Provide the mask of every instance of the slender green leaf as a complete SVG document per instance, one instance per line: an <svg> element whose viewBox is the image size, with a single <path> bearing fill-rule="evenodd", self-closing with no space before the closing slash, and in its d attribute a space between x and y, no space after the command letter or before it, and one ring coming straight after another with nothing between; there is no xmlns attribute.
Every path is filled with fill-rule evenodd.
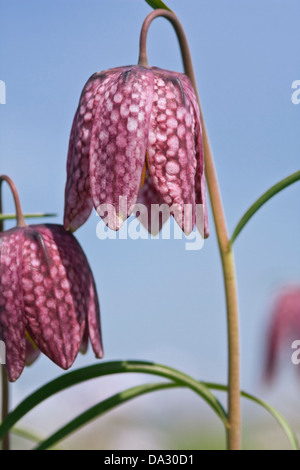
<svg viewBox="0 0 300 470"><path fill-rule="evenodd" d="M232 235L232 236L230 241L232 245L242 230L248 222L259 209L269 200L274 196L287 187L296 182L300 180L300 171L298 171L283 179L277 183L268 190L258 199L251 206L246 212L240 220L237 225Z"/></svg>
<svg viewBox="0 0 300 470"><path fill-rule="evenodd" d="M26 429L17 427L13 427L11 431L11 434L15 436L20 437L24 439L32 442L36 444L42 442L42 437L31 431ZM64 449L60 446L55 446L55 449L59 450L63 450Z"/></svg>
<svg viewBox="0 0 300 470"><path fill-rule="evenodd" d="M285 434L293 450L299 450L299 443L296 435L289 425L285 418L273 407L267 403L254 396L242 391L241 396L245 398L254 402L262 407L272 415L281 427ZM225 391L225 392L229 391L227 386L214 383L207 383L206 381L205 385L209 388L213 390Z"/></svg>
<svg viewBox="0 0 300 470"><path fill-rule="evenodd" d="M107 399L92 407L77 417L38 445L34 450L45 450L51 447L73 432L77 430L89 422L118 406L130 400L151 392L177 387L180 385L173 383L152 383L147 385L137 386L123 391Z"/></svg>
<svg viewBox="0 0 300 470"><path fill-rule="evenodd" d="M33 213L31 214L24 214L24 218L43 218L56 217L56 214L40 213ZM16 219L16 214L0 214L0 221L7 220L11 220Z"/></svg>
<svg viewBox="0 0 300 470"><path fill-rule="evenodd" d="M35 433L26 429L20 428L15 428L15 427L11 430L11 434L24 439L32 442L36 444L40 443L41 441L41 436L39 436ZM65 449L61 446L52 446L54 450L63 450Z"/></svg>
<svg viewBox="0 0 300 470"><path fill-rule="evenodd" d="M39 436L36 434L32 432L22 428L16 428L14 427L11 432L14 435L33 442L35 443L39 443L41 440L41 436Z"/></svg>
<svg viewBox="0 0 300 470"><path fill-rule="evenodd" d="M178 387L182 387L182 385L175 383L152 383L131 388L121 392L99 403L77 417L54 433L50 437L39 444L36 448L36 450L44 450L49 448L86 424L118 406L121 405L130 400L151 392ZM299 450L297 438L285 419L280 413L271 406L259 399L245 392L241 392L241 396L252 401L261 406L271 414L277 421L283 430L293 450ZM227 391L227 386L211 383L205 383L206 386L214 390Z"/></svg>
<svg viewBox="0 0 300 470"><path fill-rule="evenodd" d="M97 377L121 373L142 373L160 376L180 384L188 387L202 397L218 415L225 425L227 424L227 416L221 404L206 386L191 377L176 370L165 366L148 362L136 361L115 361L113 362L105 362L73 371L63 375L47 384L32 394L17 406L0 425L0 439L25 415L43 401L59 392L72 386Z"/></svg>
<svg viewBox="0 0 300 470"><path fill-rule="evenodd" d="M285 434L293 450L300 450L299 445L298 439L296 435L284 417L273 407L267 403L243 391L242 396L252 401L261 406L269 412L275 419L281 427Z"/></svg>
<svg viewBox="0 0 300 470"><path fill-rule="evenodd" d="M161 0L146 0L147 3L154 9L165 9L169 11L173 11Z"/></svg>

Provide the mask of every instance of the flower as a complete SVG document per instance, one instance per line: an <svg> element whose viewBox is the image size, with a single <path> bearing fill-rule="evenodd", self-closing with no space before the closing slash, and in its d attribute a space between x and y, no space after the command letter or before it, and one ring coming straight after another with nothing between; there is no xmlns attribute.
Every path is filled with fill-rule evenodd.
<svg viewBox="0 0 300 470"><path fill-rule="evenodd" d="M103 355L100 326L99 304L93 277L87 260L80 246L72 234L59 225L49 224L16 227L0 234L0 338L6 344L6 360L9 380L14 381L20 376L26 363L31 364L41 351L64 370L71 367L80 349L85 350L89 337L96 356L100 359Z"/></svg>
<svg viewBox="0 0 300 470"><path fill-rule="evenodd" d="M294 340L300 340L300 286L289 286L280 293L277 299L272 313L270 325L268 330L267 345L267 353L265 369L265 376L268 381L272 380L275 375L279 360L279 355L280 351L286 344L288 359L289 364L291 360L291 345Z"/></svg>
<svg viewBox="0 0 300 470"><path fill-rule="evenodd" d="M142 203L149 209L152 204L167 204L180 227L187 233L192 231L196 218L196 204L203 204L204 236L208 237L208 226L202 138L199 108L193 87L186 75L157 68L148 68L140 66L125 66L93 74L84 87L74 119L70 137L68 156L64 222L65 228L74 231L88 219L93 206L111 229L118 230L126 218L133 212L136 202ZM112 216L104 210L110 205L115 210Z"/></svg>

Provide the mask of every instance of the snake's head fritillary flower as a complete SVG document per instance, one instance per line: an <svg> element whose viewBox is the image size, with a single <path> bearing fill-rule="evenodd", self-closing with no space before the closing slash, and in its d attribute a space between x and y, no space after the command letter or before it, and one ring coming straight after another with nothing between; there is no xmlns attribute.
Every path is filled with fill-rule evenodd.
<svg viewBox="0 0 300 470"><path fill-rule="evenodd" d="M90 338L96 356L101 358L103 353L101 341L99 307L93 277L87 260L80 246L72 234L66 231L62 226L49 224L16 228L0 233L0 338L6 344L6 359L9 379L14 382L21 374L25 365L34 362L40 350L61 368L68 369L72 365L87 336Z"/></svg>
<svg viewBox="0 0 300 470"><path fill-rule="evenodd" d="M281 351L286 350L286 358L290 364L291 360L291 355L292 351L291 346L295 340L300 340L300 286L289 286L281 292L276 300L272 314L268 331L267 346L267 354L265 370L265 376L268 381L272 380L276 373Z"/></svg>
<svg viewBox="0 0 300 470"><path fill-rule="evenodd" d="M6 364L9 381L15 381L23 371L25 364L30 365L38 356L41 351L64 370L71 367L79 351L86 351L88 339L90 339L96 357L101 358L103 354L100 325L100 314L97 294L92 273L85 255L75 237L62 226L53 224L27 226L24 221L16 188L8 176L0 176L0 183L5 180L10 186L15 197L18 227L0 233L0 340L4 341L6 348Z"/></svg>
<svg viewBox="0 0 300 470"><path fill-rule="evenodd" d="M114 230L118 230L124 221L133 211L136 203L142 203L149 209L152 204L167 204L180 227L188 234L193 229L196 217L196 205L203 205L203 236L208 237L208 227L202 137L199 108L193 87L186 75L157 68L148 68L141 66L125 66L94 74L88 81L84 87L74 119L70 137L68 157L64 223L65 228L74 231L86 221L94 206L100 217L104 217L105 207L114 207L114 216L104 218L107 225ZM124 204L119 202L125 200Z"/></svg>

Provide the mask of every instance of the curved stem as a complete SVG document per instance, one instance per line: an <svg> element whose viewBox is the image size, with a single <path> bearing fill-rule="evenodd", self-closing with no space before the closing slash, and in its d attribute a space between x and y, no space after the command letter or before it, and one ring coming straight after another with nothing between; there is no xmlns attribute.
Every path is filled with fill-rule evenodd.
<svg viewBox="0 0 300 470"><path fill-rule="evenodd" d="M228 387L229 391L228 396L228 404L229 424L227 436L228 446L230 450L240 450L241 442L240 390L240 357L239 334L239 320L237 290L233 252L229 239L219 186L212 153L197 90L197 85L194 72L191 55L187 39L183 28L176 15L172 12L161 9L157 9L150 13L146 18L143 24L140 37L140 46L139 65L148 66L146 47L147 35L150 24L156 17L164 17L170 21L174 28L180 45L184 68L186 74L190 79L195 91L198 101L200 110L207 182L213 214L222 264L225 288L227 309L228 341Z"/></svg>
<svg viewBox="0 0 300 470"><path fill-rule="evenodd" d="M0 178L0 200L1 198L1 190L2 182L5 181L9 186L13 195L16 210L17 220L17 226L20 227L26 227L27 225L25 221L21 207L21 205L19 195L16 187L14 183L11 178L6 175L1 175ZM2 213L2 202L0 207Z"/></svg>

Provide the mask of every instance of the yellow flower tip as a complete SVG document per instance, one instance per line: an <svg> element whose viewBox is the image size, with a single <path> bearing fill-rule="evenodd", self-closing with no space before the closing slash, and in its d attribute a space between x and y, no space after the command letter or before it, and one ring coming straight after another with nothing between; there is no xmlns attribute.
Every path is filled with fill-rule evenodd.
<svg viewBox="0 0 300 470"><path fill-rule="evenodd" d="M25 331L27 332L25 332L27 340L28 340L35 350L38 349L38 348L33 340L29 334L27 330Z"/></svg>
<svg viewBox="0 0 300 470"><path fill-rule="evenodd" d="M143 169L141 180L140 186L140 190L143 186L146 178L146 168L147 164L145 162Z"/></svg>

